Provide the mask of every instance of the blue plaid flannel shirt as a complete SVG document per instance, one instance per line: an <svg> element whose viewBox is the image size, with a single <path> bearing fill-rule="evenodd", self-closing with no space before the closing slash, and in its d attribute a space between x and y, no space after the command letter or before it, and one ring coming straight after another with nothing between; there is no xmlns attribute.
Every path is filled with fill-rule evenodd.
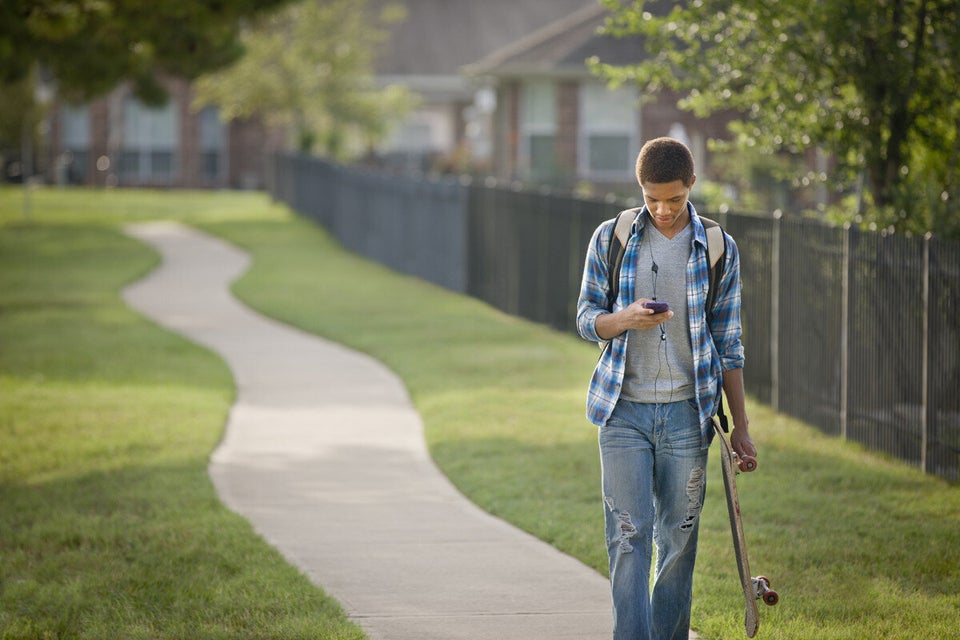
<svg viewBox="0 0 960 640"><path fill-rule="evenodd" d="M696 398L699 408L704 447L712 440L712 417L716 414L721 392L722 371L743 367L744 359L741 338L741 286L738 249L733 238L726 234L723 272L717 292L713 315L708 326L704 307L709 286L709 269L705 230L692 204L688 203L693 229L692 251L686 270L686 294L696 382ZM596 229L588 247L577 310L578 333L586 340L602 342L595 329L596 318L610 309L608 286L608 266L606 262L614 220L607 220ZM615 337L601 355L592 377L587 398L587 418L599 427L605 425L618 400L624 375L627 333ZM648 217L645 206L633 224L621 267L619 295L613 306L614 312L634 302L637 253Z"/></svg>

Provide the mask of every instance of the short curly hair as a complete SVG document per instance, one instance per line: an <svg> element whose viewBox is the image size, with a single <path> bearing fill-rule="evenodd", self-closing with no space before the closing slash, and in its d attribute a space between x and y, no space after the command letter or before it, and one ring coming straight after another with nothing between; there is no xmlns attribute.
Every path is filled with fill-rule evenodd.
<svg viewBox="0 0 960 640"><path fill-rule="evenodd" d="M679 180L688 188L694 179L694 162L692 154L686 145L678 140L667 137L660 137L650 140L644 144L638 156L636 167L636 173L639 184L660 184L673 182Z"/></svg>

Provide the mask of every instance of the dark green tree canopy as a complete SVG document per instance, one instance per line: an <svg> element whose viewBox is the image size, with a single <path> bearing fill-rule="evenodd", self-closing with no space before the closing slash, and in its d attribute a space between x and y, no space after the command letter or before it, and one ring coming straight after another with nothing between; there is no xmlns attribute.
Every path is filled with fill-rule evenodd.
<svg viewBox="0 0 960 640"><path fill-rule="evenodd" d="M288 0L164 0L158 3L139 0L3 0L0 4L0 85L16 83L29 75L37 64L56 78L60 94L76 100L85 100L108 91L121 80L133 81L139 98L150 103L161 102L166 96L156 80L158 74L168 73L191 79L235 61L243 53L237 36L243 19L282 4Z"/></svg>
<svg viewBox="0 0 960 640"><path fill-rule="evenodd" d="M830 154L836 165L826 177L842 188L860 180L876 221L905 230L923 231L956 226L960 208L960 38L960 0L797 0L785 3L762 0L693 0L686 2L659 2L600 0L612 10L606 29L617 36L643 36L650 57L629 67L616 67L593 61L595 70L613 82L634 82L647 92L669 87L684 97L680 105L702 115L732 109L741 115L733 130L739 147L799 153L817 149Z"/></svg>

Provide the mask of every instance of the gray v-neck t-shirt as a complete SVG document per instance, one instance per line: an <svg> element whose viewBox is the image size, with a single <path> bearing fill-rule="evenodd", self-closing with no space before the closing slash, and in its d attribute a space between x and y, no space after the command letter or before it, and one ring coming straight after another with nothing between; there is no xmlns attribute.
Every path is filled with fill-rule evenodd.
<svg viewBox="0 0 960 640"><path fill-rule="evenodd" d="M691 253L693 232L691 223L671 239L666 238L648 219L637 255L635 290L636 299L649 298L668 303L675 316L658 327L646 331L628 330L625 374L620 397L633 402L650 403L668 403L695 398L695 381L693 357L689 329L686 289L686 269Z"/></svg>

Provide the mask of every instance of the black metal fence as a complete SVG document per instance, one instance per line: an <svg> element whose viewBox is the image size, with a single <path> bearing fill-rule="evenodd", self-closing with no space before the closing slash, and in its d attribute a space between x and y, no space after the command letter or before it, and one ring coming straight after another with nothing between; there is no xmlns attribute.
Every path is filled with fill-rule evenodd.
<svg viewBox="0 0 960 640"><path fill-rule="evenodd" d="M960 322L957 315L960 296L960 245L931 237L907 237L828 226L817 221L726 214L716 217L737 242L742 257L744 342L748 360L744 378L751 395L824 431L894 455L948 480L960 480ZM270 183L271 195L327 228L348 248L398 270L486 301L501 310L567 331L575 330L575 307L587 242L597 225L620 210L624 205L454 179L433 180L394 176L335 165L313 158L277 155L273 161Z"/></svg>

